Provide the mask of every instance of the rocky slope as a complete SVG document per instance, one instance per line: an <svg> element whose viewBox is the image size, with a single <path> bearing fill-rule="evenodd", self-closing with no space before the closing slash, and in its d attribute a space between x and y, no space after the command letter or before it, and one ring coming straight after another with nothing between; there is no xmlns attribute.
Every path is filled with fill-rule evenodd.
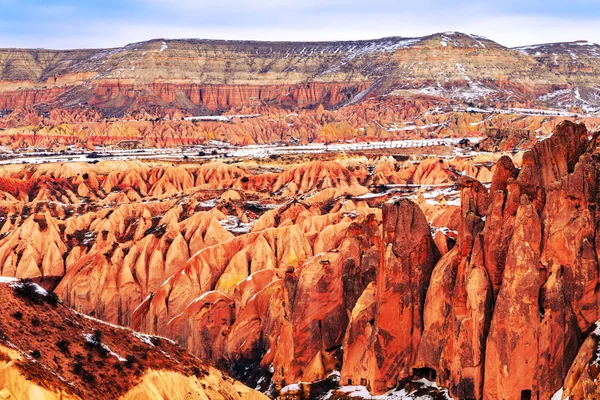
<svg viewBox="0 0 600 400"><path fill-rule="evenodd" d="M490 142L482 149L489 151L531 147L539 137L548 136L558 124L569 116L540 110L522 111L517 110L500 112L494 109L470 109L439 98L422 95L406 97L388 96L376 97L335 110L326 110L322 105L313 110L301 110L291 113L274 106L248 107L232 110L230 118L224 121L206 120L182 120L183 113L175 112L166 119L157 118L156 114L138 113L119 119L105 120L101 114L80 108L70 111L57 109L47 113L29 109L18 109L0 118L0 144L23 152L32 147L45 148L54 153L69 150L69 146L82 148L115 147L127 140L134 140L140 147L151 148L179 147L191 145L208 145L214 140L238 145L280 143L291 144L386 141L412 139L482 137L490 137ZM581 120L592 129L600 126L600 117L582 116Z"/></svg>
<svg viewBox="0 0 600 400"><path fill-rule="evenodd" d="M11 281L3 279L0 285L2 300L0 311L0 397L8 399L97 399L101 398L140 399L180 399L184 398L211 399L239 399L258 400L266 397L225 376L187 353L167 339L140 334L75 313L61 304L57 297L29 281Z"/></svg>
<svg viewBox="0 0 600 400"><path fill-rule="evenodd" d="M594 77L600 70L600 45L585 41L558 43L535 45L516 48L522 53L533 57L540 63L547 67L550 71L567 76L571 87L559 88L545 95L540 99L555 106L576 105L585 110L596 109L600 98L596 79Z"/></svg>

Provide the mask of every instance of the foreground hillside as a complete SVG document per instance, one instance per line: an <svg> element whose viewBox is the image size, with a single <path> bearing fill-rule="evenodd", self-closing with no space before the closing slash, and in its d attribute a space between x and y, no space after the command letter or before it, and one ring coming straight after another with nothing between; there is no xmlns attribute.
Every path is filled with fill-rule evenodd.
<svg viewBox="0 0 600 400"><path fill-rule="evenodd" d="M256 400L265 398L198 360L167 339L139 334L75 313L64 306L57 297L29 281L14 281L3 279L0 283L0 372L0 398L41 400L64 399L180 399L188 398L203 399L241 399Z"/></svg>

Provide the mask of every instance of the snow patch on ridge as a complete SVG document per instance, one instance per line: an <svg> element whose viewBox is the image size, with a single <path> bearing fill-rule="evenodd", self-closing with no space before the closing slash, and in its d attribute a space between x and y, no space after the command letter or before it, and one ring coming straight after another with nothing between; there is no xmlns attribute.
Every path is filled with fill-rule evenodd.
<svg viewBox="0 0 600 400"><path fill-rule="evenodd" d="M93 334L86 334L82 335L86 338L86 343L88 343L94 345L100 345L106 352L115 357L121 362L126 362L127 360L111 350L106 344L100 342L95 338Z"/></svg>

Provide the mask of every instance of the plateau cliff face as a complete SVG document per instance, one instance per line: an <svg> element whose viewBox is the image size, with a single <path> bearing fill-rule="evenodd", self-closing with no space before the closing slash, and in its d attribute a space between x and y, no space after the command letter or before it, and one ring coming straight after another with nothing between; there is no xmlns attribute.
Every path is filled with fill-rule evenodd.
<svg viewBox="0 0 600 400"><path fill-rule="evenodd" d="M164 109L175 108L190 113L214 112L254 104L276 103L288 107L315 107L319 104L332 107L355 102L374 94L388 94L408 90L468 102L518 104L560 104L560 91L578 90L571 104L593 109L599 104L593 88L598 86L598 54L593 45L581 56L582 45L576 54L564 46L575 49L575 44L566 44L509 49L483 37L455 32L447 32L416 38L388 38L366 41L332 42L260 42L204 40L156 40L131 44L121 48L65 51L14 49L0 50L0 109L35 106L43 109L50 104L68 108L81 105L102 111L107 117L149 107ZM561 56L548 61L556 46L561 49ZM570 106L563 97L562 106Z"/></svg>
<svg viewBox="0 0 600 400"><path fill-rule="evenodd" d="M520 47L517 50L536 59L541 64L551 71L566 76L570 84L566 87L556 87L548 93L543 95L541 99L557 107L575 105L584 110L597 107L599 97L598 90L598 82L594 77L600 70L600 45L586 41L577 41L575 42L544 44Z"/></svg>

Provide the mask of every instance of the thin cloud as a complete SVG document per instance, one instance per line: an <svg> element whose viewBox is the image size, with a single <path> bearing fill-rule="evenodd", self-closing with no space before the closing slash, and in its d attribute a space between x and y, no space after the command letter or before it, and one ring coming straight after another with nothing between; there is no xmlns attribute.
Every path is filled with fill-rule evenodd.
<svg viewBox="0 0 600 400"><path fill-rule="evenodd" d="M41 13L17 11L18 5L11 6L6 0L0 0L0 4L10 12L0 13L0 47L80 48L85 47L114 47L155 38L191 38L307 41L369 39L388 36L414 37L445 31L458 31L480 34L507 46L584 39L600 43L600 18L597 5L600 0L577 0L561 7L558 3L545 2L538 12L534 12L537 1L520 2L496 1L491 9L489 2L446 2L430 0L399 6L397 1L375 0L367 2L332 0L325 1L309 0L303 1L269 0L214 2L216 1L132 0L117 3L113 0L106 0L104 7L94 2L75 3L67 0L40 2L36 7L48 7L55 12L42 18ZM575 16L558 12L554 15L548 11L558 7L577 9L591 8L590 12ZM120 7L113 12L111 8ZM69 22L64 21L67 14Z"/></svg>

